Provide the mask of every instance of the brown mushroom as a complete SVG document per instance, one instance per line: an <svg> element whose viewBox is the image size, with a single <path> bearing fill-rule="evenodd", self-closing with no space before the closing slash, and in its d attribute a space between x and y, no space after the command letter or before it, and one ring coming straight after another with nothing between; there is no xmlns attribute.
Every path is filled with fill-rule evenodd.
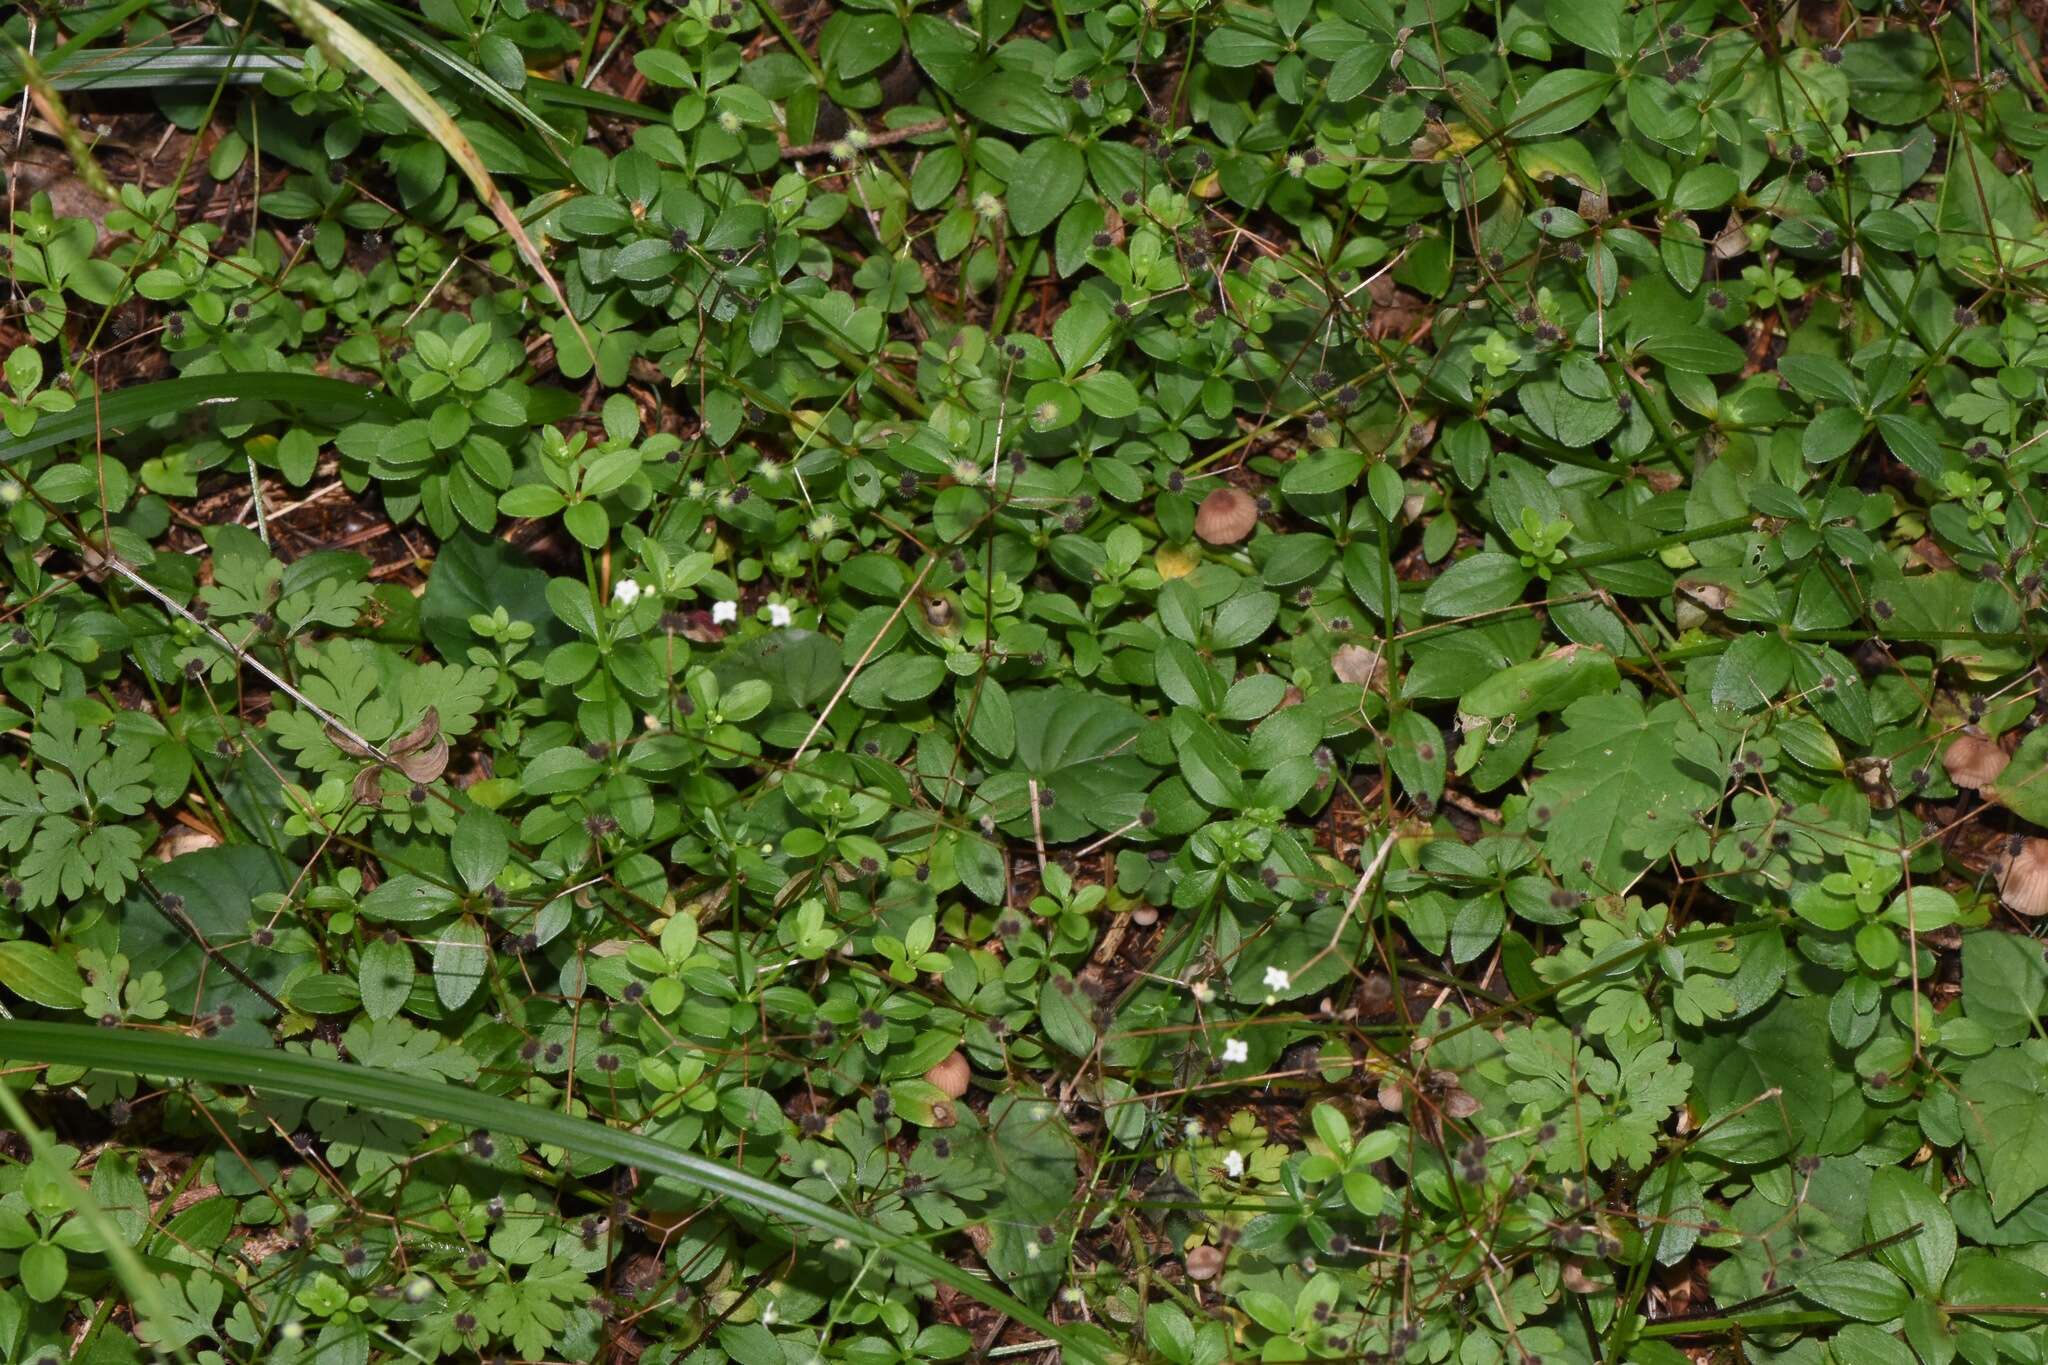
<svg viewBox="0 0 2048 1365"><path fill-rule="evenodd" d="M1201 540L1212 545L1236 544L1250 534L1258 522L1257 504L1251 496L1236 488L1227 486L1214 489L1202 502L1197 512L1195 530Z"/></svg>
<svg viewBox="0 0 2048 1365"><path fill-rule="evenodd" d="M962 1053L955 1050L925 1073L924 1079L952 1099L958 1099L965 1095L969 1087L971 1076L970 1065Z"/></svg>
<svg viewBox="0 0 2048 1365"><path fill-rule="evenodd" d="M1185 1258L1187 1273L1191 1280L1204 1281L1215 1278L1222 1270L1225 1257L1221 1249L1205 1243L1188 1251Z"/></svg>
<svg viewBox="0 0 2048 1365"><path fill-rule="evenodd" d="M1953 783L1959 788L1978 791L1995 782L2011 759L2001 747L1991 740L1966 732L1957 735L1944 754L1943 763Z"/></svg>
<svg viewBox="0 0 2048 1365"><path fill-rule="evenodd" d="M2001 858L1998 868L1998 882L2002 901L2009 908L2026 917L2048 916L2048 839L2027 837L2018 840L2018 849Z"/></svg>

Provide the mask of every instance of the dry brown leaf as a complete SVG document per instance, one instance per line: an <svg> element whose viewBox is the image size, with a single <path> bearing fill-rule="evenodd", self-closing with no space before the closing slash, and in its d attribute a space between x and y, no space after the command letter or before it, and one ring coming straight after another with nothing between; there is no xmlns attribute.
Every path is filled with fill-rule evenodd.
<svg viewBox="0 0 2048 1365"><path fill-rule="evenodd" d="M421 751L400 757L396 760L398 768L415 783L431 783L443 775L449 763L450 750L446 737L436 736L429 747Z"/></svg>
<svg viewBox="0 0 2048 1365"><path fill-rule="evenodd" d="M1384 694L1386 688L1384 659L1378 651L1355 644L1348 644L1339 648L1333 655L1331 663L1334 674L1342 682L1359 685Z"/></svg>

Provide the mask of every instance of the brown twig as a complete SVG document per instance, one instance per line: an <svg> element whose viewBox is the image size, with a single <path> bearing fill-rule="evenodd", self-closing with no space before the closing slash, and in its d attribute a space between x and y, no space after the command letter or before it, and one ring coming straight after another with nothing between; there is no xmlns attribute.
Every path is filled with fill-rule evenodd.
<svg viewBox="0 0 2048 1365"><path fill-rule="evenodd" d="M868 135L862 150L888 146L916 137L944 130L952 126L952 119L940 118ZM839 146L852 144L844 137L782 147L780 155L785 159L801 159L824 154Z"/></svg>

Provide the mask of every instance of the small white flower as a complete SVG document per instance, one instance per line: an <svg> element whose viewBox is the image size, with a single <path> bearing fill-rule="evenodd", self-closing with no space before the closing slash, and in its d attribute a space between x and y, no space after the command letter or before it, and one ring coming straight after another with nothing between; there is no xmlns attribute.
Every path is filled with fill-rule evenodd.
<svg viewBox="0 0 2048 1365"><path fill-rule="evenodd" d="M1184 1141L1191 1143L1199 1141L1203 1133L1202 1124L1196 1119L1190 1118L1184 1122L1182 1132Z"/></svg>
<svg viewBox="0 0 2048 1365"><path fill-rule="evenodd" d="M776 628L788 627L792 621L792 613L788 606L778 603L771 603L768 608L770 625Z"/></svg>
<svg viewBox="0 0 2048 1365"><path fill-rule="evenodd" d="M714 624L723 624L732 623L737 620L738 604L733 601L718 601L713 603L711 617Z"/></svg>
<svg viewBox="0 0 2048 1365"><path fill-rule="evenodd" d="M640 584L628 577L619 581L614 585L613 601L616 606L623 608L629 608L637 602L645 590Z"/></svg>
<svg viewBox="0 0 2048 1365"><path fill-rule="evenodd" d="M1233 1179L1241 1178L1244 1173L1245 1165L1243 1157L1239 1152L1233 1150L1225 1152L1223 1160L1224 1169L1227 1176Z"/></svg>
<svg viewBox="0 0 2048 1365"><path fill-rule="evenodd" d="M1220 1057L1225 1064L1238 1064L1247 1062L1249 1058L1248 1046L1242 1039L1232 1038L1226 1040Z"/></svg>
<svg viewBox="0 0 2048 1365"><path fill-rule="evenodd" d="M1280 992L1287 990L1291 984L1290 974L1285 970L1269 965L1264 971L1264 984L1269 991Z"/></svg>

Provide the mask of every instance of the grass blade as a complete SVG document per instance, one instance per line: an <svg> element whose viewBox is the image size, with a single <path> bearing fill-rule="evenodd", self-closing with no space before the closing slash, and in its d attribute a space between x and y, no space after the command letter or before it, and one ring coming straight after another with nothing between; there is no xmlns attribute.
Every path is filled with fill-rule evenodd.
<svg viewBox="0 0 2048 1365"><path fill-rule="evenodd" d="M497 186L471 142L438 102L407 72L357 28L318 0L267 0L270 5L288 16L339 68L360 70L388 93L459 166L481 200L513 240L522 257L545 284L583 345L593 366L597 364L595 350L567 302L559 284L511 206Z"/></svg>
<svg viewBox="0 0 2048 1365"><path fill-rule="evenodd" d="M570 144L563 134L539 116L511 90L472 63L409 21L402 10L375 0L336 0L336 7L359 18L362 26L404 45L427 62L441 69L443 73L472 87L485 98L541 134L557 157Z"/></svg>
<svg viewBox="0 0 2048 1365"><path fill-rule="evenodd" d="M525 89L529 99L536 103L581 109L626 118L635 118L665 124L669 116L646 104L577 85L573 83L538 77L530 77Z"/></svg>
<svg viewBox="0 0 2048 1365"><path fill-rule="evenodd" d="M61 68L74 54L82 51L98 39L115 30L149 5L153 0L123 0L123 3L87 17L80 17L67 40L47 52L46 69L53 72ZM18 67L0 82L0 103L11 103L25 87Z"/></svg>
<svg viewBox="0 0 2048 1365"><path fill-rule="evenodd" d="M41 417L28 436L17 438L0 437L0 465L70 442L92 437L96 431L117 432L129 429L157 417L236 400L261 400L298 407L328 407L361 411L384 408L392 402L387 396L346 381L312 375L277 373L235 373L192 377L153 382L101 395L96 401L89 399L64 413Z"/></svg>
<svg viewBox="0 0 2048 1365"><path fill-rule="evenodd" d="M170 85L211 85L223 79L233 85L258 84L269 71L296 71L303 65L298 55L278 49L242 49L212 45L172 47L150 45L129 49L100 49L66 54L60 62L55 54L43 62L43 71L51 86L59 91L153 88ZM10 54L0 65L8 82L18 82L24 74L19 58Z"/></svg>
<svg viewBox="0 0 2048 1365"><path fill-rule="evenodd" d="M177 1078L329 1101L411 1118L440 1120L553 1146L672 1178L714 1195L874 1251L1003 1313L1061 1343L1073 1362L1098 1362L1100 1354L1009 1294L916 1244L889 1238L860 1218L741 1171L672 1148L638 1134L422 1077L239 1045L132 1030L36 1022L0 1021L0 1061L45 1065L75 1065L122 1074Z"/></svg>

